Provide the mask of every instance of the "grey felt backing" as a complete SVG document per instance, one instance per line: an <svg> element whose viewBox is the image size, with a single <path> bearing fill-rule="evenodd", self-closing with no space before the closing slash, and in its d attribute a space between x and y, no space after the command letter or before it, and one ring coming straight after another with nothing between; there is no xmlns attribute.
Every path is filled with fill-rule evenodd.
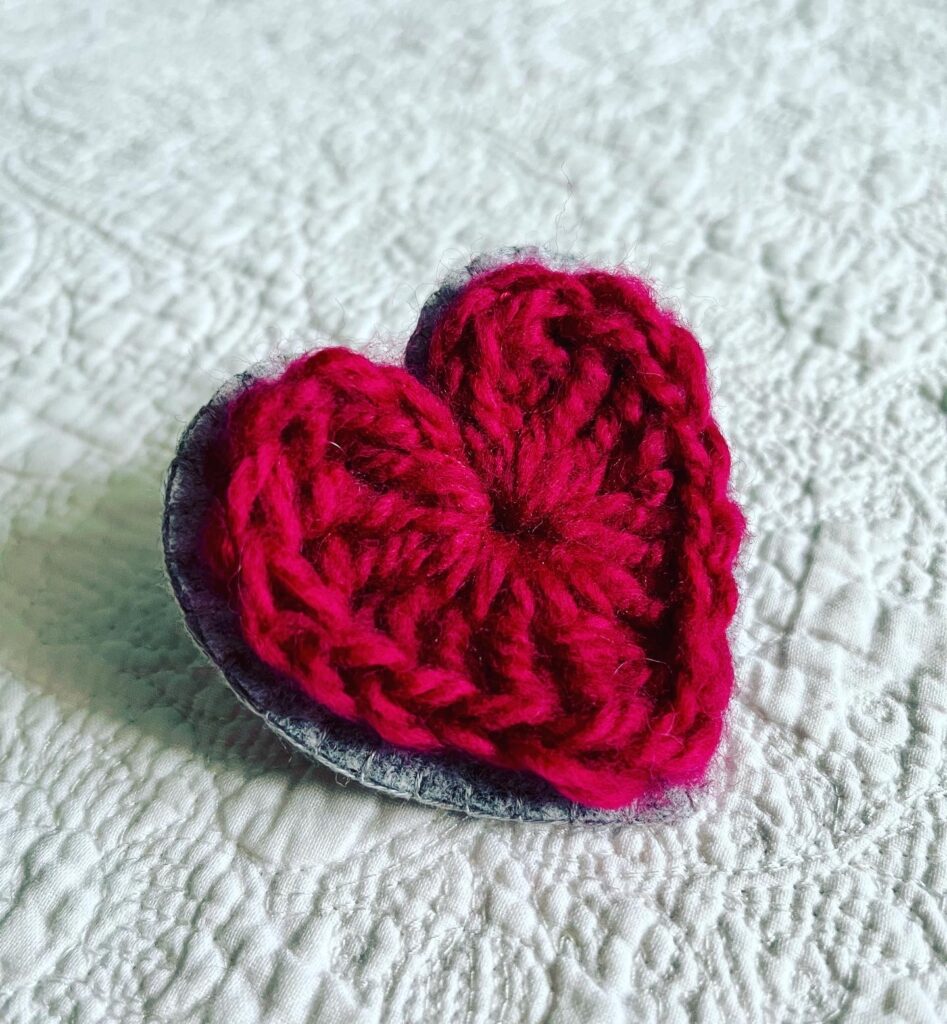
<svg viewBox="0 0 947 1024"><path fill-rule="evenodd" d="M613 824L678 816L690 806L687 795L677 791L656 802L616 811L601 811L570 802L535 775L493 768L458 754L423 754L401 750L384 742L371 729L342 720L299 692L289 680L263 663L245 643L235 613L211 585L198 553L199 533L211 496L207 475L208 460L224 428L226 406L236 393L267 371L246 372L228 383L199 411L182 436L167 479L163 525L163 540L167 572L189 633L221 672L239 699L301 753L351 779L397 797L481 817L537 822L571 822ZM421 364L436 312L457 288L458 278L438 290L425 306L406 354L406 365ZM485 265L481 259L469 271Z"/></svg>

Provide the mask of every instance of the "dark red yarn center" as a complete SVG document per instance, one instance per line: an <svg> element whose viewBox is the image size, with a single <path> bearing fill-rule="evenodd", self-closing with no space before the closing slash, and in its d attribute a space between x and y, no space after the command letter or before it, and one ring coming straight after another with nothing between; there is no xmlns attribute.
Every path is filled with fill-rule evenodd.
<svg viewBox="0 0 947 1024"><path fill-rule="evenodd" d="M346 349L326 349L302 356L275 379L257 381L233 400L218 463L217 504L205 532L205 551L254 651L332 712L370 725L390 743L417 750L456 749L496 765L535 772L572 800L609 809L701 778L717 745L734 678L725 630L737 604L732 568L743 530L742 516L728 496L729 452L710 413L704 357L693 335L657 306L645 284L630 276L590 270L566 272L524 261L479 273L446 304L433 328L421 381L404 369L377 365Z"/></svg>

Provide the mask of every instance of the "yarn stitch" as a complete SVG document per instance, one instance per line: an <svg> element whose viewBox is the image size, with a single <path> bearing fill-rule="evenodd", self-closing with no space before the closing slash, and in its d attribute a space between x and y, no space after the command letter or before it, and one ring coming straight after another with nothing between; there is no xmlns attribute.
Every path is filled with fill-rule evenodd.
<svg viewBox="0 0 947 1024"><path fill-rule="evenodd" d="M481 271L442 305L415 371L374 363L347 348L326 348L299 357L276 378L257 380L233 399L212 485L218 498L204 530L203 551L257 655L338 716L368 724L390 743L418 751L457 750L494 765L535 772L571 800L594 807L620 808L672 786L699 782L718 743L734 677L726 632L738 599L732 571L745 523L728 492L730 453L711 415L704 356L693 335L657 304L645 283L629 275L590 269L566 271L529 260Z"/></svg>

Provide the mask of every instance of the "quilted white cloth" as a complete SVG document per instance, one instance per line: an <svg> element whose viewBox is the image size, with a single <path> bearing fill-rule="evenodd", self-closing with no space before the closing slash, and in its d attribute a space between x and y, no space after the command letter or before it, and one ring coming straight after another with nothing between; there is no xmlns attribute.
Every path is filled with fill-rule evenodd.
<svg viewBox="0 0 947 1024"><path fill-rule="evenodd" d="M635 3L334 3L167 0L118 4L33 0L0 6L0 1022L156 1022L625 1024L634 1021L940 1022L947 1018L947 300L947 22L941 2L803 0ZM272 352L326 339L374 351L397 351L440 273L482 250L525 241L647 273L704 340L752 534L742 557L742 608L734 630L740 688L711 784L679 821L603 829L480 822L389 799L303 763L239 705L187 639L162 574L159 532L163 473L183 424L228 375Z"/></svg>

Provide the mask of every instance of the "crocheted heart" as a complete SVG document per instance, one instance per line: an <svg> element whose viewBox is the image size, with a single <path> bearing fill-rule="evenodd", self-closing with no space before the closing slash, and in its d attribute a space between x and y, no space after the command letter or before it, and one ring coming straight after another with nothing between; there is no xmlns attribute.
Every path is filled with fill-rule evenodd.
<svg viewBox="0 0 947 1024"><path fill-rule="evenodd" d="M389 743L416 751L455 750L500 767L532 771L573 801L611 809L701 778L718 742L733 680L726 630L737 600L732 568L744 526L740 512L727 495L730 454L710 412L704 357L694 337L654 301L645 283L631 276L586 269L566 272L529 260L485 270L446 298L412 350L411 370L375 363L347 349L322 349L295 360L277 377L255 381L232 400L211 484L217 499L204 527L203 552L253 651L327 710L370 726Z"/></svg>

